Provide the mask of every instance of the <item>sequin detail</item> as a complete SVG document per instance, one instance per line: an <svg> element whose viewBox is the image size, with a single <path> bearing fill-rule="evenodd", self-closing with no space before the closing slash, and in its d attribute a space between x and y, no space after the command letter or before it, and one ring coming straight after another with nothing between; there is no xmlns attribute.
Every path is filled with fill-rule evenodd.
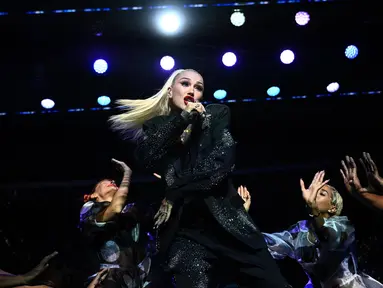
<svg viewBox="0 0 383 288"><path fill-rule="evenodd" d="M182 115L176 115L172 120L165 123L161 125L153 125L152 127L148 126L147 129L144 129L144 139L139 143L138 150L139 158L144 164L147 169L155 168L156 164L163 159L165 155L169 152L169 148L174 145L176 145L179 140L183 130L187 127L187 119Z"/></svg>
<svg viewBox="0 0 383 288"><path fill-rule="evenodd" d="M165 180L168 186L172 186L174 184L175 180L175 169L173 165L169 163L168 168L165 175Z"/></svg>
<svg viewBox="0 0 383 288"><path fill-rule="evenodd" d="M231 151L235 147L236 143L233 138L228 129L224 129L221 139L215 146L210 154L202 159L199 159L195 168L195 172L199 174L198 178L196 177L192 180L196 181L200 179L202 174L210 175L210 183L204 183L204 185L199 185L196 189L205 190L211 189L214 186L218 185L223 179L227 177L229 173L233 171L235 165L232 165L231 169L223 169L220 172L220 168L225 168L220 161L217 161L217 159L225 159ZM212 171L216 171L216 173L212 173Z"/></svg>
<svg viewBox="0 0 383 288"><path fill-rule="evenodd" d="M170 248L169 253L168 265L172 273L176 275L176 282L177 280L177 275L182 275L186 276L190 279L191 287L196 288L204 288L209 287L209 272L212 267L210 263L206 260L207 256L207 252L203 246L195 242L188 239L182 238L176 238L172 244Z"/></svg>
<svg viewBox="0 0 383 288"><path fill-rule="evenodd" d="M203 130L211 127L211 123L212 115L210 114L206 114L205 117L202 122L202 128Z"/></svg>
<svg viewBox="0 0 383 288"><path fill-rule="evenodd" d="M225 230L234 235L236 235L250 239L253 238L253 233L259 233L259 230L250 219L250 216L244 210L240 209L236 209L229 203L225 203L225 201L212 201L211 204L212 213L217 220L222 226Z"/></svg>

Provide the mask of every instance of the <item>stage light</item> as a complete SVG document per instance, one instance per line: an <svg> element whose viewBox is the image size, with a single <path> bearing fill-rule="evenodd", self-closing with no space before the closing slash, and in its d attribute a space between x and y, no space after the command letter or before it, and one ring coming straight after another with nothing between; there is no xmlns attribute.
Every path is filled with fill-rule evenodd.
<svg viewBox="0 0 383 288"><path fill-rule="evenodd" d="M273 97L277 96L280 92L280 88L276 86L272 86L274 87L270 87L267 91L268 96Z"/></svg>
<svg viewBox="0 0 383 288"><path fill-rule="evenodd" d="M50 109L54 107L55 106L55 102L53 100L49 99L45 99L41 101L41 106L46 109Z"/></svg>
<svg viewBox="0 0 383 288"><path fill-rule="evenodd" d="M338 90L340 87L339 83L335 82L331 83L327 86L327 91L331 93L333 93L337 91L338 91Z"/></svg>
<svg viewBox="0 0 383 288"><path fill-rule="evenodd" d="M166 70L170 70L174 68L175 64L175 62L173 58L169 56L165 56L160 60L160 64L162 68L162 69Z"/></svg>
<svg viewBox="0 0 383 288"><path fill-rule="evenodd" d="M176 11L166 11L159 14L158 15L156 23L158 27L163 34L169 35L173 35L180 31L180 29L184 21L183 20L183 16L180 12Z"/></svg>
<svg viewBox="0 0 383 288"><path fill-rule="evenodd" d="M232 52L228 52L223 55L222 60L223 64L228 67L231 67L235 65L237 61L237 59L236 55Z"/></svg>
<svg viewBox="0 0 383 288"><path fill-rule="evenodd" d="M98 97L97 101L99 105L104 106L106 106L110 104L111 102L111 101L110 97L106 96L101 96L99 97Z"/></svg>
<svg viewBox="0 0 383 288"><path fill-rule="evenodd" d="M285 64L290 64L294 61L295 57L294 53L290 50L286 50L281 53L280 58L281 62Z"/></svg>
<svg viewBox="0 0 383 288"><path fill-rule="evenodd" d="M215 90L214 95L213 93L215 99L220 100L224 99L227 95L227 92L224 90L221 89L216 91Z"/></svg>
<svg viewBox="0 0 383 288"><path fill-rule="evenodd" d="M296 12L295 19L296 23L301 26L307 25L310 20L310 16L307 12L301 11L297 13Z"/></svg>
<svg viewBox="0 0 383 288"><path fill-rule="evenodd" d="M230 18L231 23L235 26L238 27L242 26L245 22L246 18L245 19L244 13L243 13L239 11L234 11L236 12L233 12Z"/></svg>
<svg viewBox="0 0 383 288"><path fill-rule="evenodd" d="M102 59L99 59L95 61L93 67L96 73L101 74L105 73L107 71L108 67L108 65L106 61Z"/></svg>
<svg viewBox="0 0 383 288"><path fill-rule="evenodd" d="M351 45L347 47L345 51L345 56L349 59L353 59L357 57L359 52L357 47L353 45Z"/></svg>

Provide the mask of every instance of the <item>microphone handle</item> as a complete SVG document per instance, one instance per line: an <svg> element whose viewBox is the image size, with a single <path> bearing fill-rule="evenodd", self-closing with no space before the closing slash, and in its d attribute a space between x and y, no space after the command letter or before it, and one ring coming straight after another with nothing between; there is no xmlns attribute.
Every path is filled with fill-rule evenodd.
<svg viewBox="0 0 383 288"><path fill-rule="evenodd" d="M203 120L206 116L206 112L200 113L197 111L195 110L193 110L190 112L194 120L195 119L198 117L201 117Z"/></svg>

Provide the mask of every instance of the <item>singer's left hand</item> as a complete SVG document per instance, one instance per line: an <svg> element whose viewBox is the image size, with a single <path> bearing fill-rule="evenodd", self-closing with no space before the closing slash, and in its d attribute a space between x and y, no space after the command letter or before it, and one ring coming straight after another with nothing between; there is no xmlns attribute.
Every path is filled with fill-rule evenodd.
<svg viewBox="0 0 383 288"><path fill-rule="evenodd" d="M155 214L154 219L155 224L154 225L154 229L158 229L161 225L165 224L169 219L172 211L173 205L172 203L165 198L166 199L163 199L160 207L157 213Z"/></svg>

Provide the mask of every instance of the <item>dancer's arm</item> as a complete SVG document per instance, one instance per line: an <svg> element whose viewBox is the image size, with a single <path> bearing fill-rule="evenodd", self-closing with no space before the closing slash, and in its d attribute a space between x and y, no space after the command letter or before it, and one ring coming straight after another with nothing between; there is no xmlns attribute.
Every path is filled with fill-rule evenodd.
<svg viewBox="0 0 383 288"><path fill-rule="evenodd" d="M361 194L361 195L370 205L368 206L376 208L380 210L383 210L383 195L378 195L371 193L366 192Z"/></svg>
<svg viewBox="0 0 383 288"><path fill-rule="evenodd" d="M100 222L106 222L112 220L116 215L120 214L125 205L127 198L129 190L130 181L131 181L132 170L123 162L112 159L112 161L116 163L124 173L121 183L110 204L107 208L97 215L96 220Z"/></svg>
<svg viewBox="0 0 383 288"><path fill-rule="evenodd" d="M130 180L132 172L130 168L124 163L120 161L112 160L117 163L124 172L124 175L122 181L118 190L113 197L111 203L91 201L84 204L80 212L80 226L87 239L91 243L103 243L104 238L116 232L117 226L115 221L117 216L120 214L124 207L128 196Z"/></svg>
<svg viewBox="0 0 383 288"><path fill-rule="evenodd" d="M273 258L280 260L286 257L290 258L295 259L295 248L296 242L300 239L306 239L298 236L302 236L302 234L299 223L294 225L285 231L274 233L262 233L263 235L269 251Z"/></svg>
<svg viewBox="0 0 383 288"><path fill-rule="evenodd" d="M237 192L239 196L240 196L243 201L243 206L247 213L249 211L251 204L251 196L248 190L247 191L247 187L245 187L241 185L241 186L238 187Z"/></svg>
<svg viewBox="0 0 383 288"><path fill-rule="evenodd" d="M49 261L59 253L55 252L43 258L39 264L37 266L27 273L23 275L1 275L0 278L0 288L12 287L21 286L27 285L27 284L38 276L43 272L49 267Z"/></svg>
<svg viewBox="0 0 383 288"><path fill-rule="evenodd" d="M372 159L369 153L364 153L364 157L360 160L367 175L368 180L368 186L364 187L362 186L358 176L356 163L352 157L346 156L345 160L341 161L342 169L340 170L344 183L347 192L362 203L370 208L377 210L383 210L383 196L381 195L383 187L382 179L379 175L376 165Z"/></svg>

